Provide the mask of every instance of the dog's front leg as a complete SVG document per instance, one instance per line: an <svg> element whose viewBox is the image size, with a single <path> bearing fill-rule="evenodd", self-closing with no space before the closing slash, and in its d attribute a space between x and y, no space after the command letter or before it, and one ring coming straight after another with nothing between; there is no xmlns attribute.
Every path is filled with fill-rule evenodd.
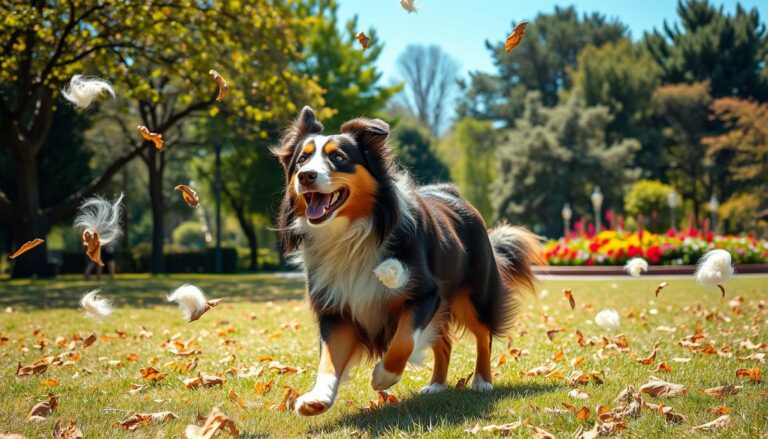
<svg viewBox="0 0 768 439"><path fill-rule="evenodd" d="M296 400L295 409L298 414L305 416L311 416L321 414L333 405L339 383L351 360L359 353L360 345L353 325L339 317L320 317L321 353L316 382L312 390L302 395Z"/></svg>
<svg viewBox="0 0 768 439"><path fill-rule="evenodd" d="M397 328L386 352L374 368L371 384L375 390L384 390L399 382L409 359L413 353L417 338L434 316L439 301L436 291L426 294L424 298L407 303L399 318Z"/></svg>

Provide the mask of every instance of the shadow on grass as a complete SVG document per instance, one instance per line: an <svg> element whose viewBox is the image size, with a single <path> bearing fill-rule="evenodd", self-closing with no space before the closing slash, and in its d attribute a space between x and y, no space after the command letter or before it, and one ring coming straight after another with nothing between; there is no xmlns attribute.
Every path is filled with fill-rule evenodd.
<svg viewBox="0 0 768 439"><path fill-rule="evenodd" d="M224 298L228 301L261 302L300 299L304 297L304 280L280 277L272 275L190 276L174 275L172 276L133 276L114 279L107 279L86 281L80 277L69 277L53 280L0 281L0 308L11 306L15 308L30 309L77 308L83 294L94 289L100 288L104 296L114 301L116 305L128 305L135 307L148 307L166 303L166 297L176 288L186 283L191 283L201 288L209 298Z"/></svg>
<svg viewBox="0 0 768 439"><path fill-rule="evenodd" d="M551 384L523 383L516 385L495 387L492 392L480 393L469 390L460 390L450 389L442 393L430 395L419 395L403 400L396 406L385 406L369 412L362 412L340 418L333 427L364 431L375 437L379 435L398 431L411 433L423 433L429 430L431 426L451 426L460 425L468 422L473 423L485 417L495 409L496 403L502 400L523 398L559 390L561 386ZM322 434L324 429L319 427L309 432L311 434Z"/></svg>

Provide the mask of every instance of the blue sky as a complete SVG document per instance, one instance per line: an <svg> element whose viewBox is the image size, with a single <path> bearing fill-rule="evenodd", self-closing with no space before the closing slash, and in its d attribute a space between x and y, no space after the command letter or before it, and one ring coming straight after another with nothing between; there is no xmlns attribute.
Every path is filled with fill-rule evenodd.
<svg viewBox="0 0 768 439"><path fill-rule="evenodd" d="M629 27L633 39L642 38L643 32L662 27L664 20L676 21L676 0L583 0L579 1L525 0L416 0L421 7L418 13L409 14L399 6L399 0L339 0L339 16L344 20L358 14L360 29L376 28L380 42L384 42L384 49L378 61L378 67L384 73L382 81L386 84L397 79L396 59L408 44L438 44L460 62L463 73L476 70L493 72L493 64L484 44L485 40L498 41L504 40L511 29L511 21L531 20L540 12L552 13L555 5L575 5L579 13L598 11L610 17L617 17ZM768 0L741 0L741 5L748 9L757 7L760 14L761 22L765 23L768 16ZM713 4L722 4L729 13L735 11L736 0L719 1L713 0Z"/></svg>

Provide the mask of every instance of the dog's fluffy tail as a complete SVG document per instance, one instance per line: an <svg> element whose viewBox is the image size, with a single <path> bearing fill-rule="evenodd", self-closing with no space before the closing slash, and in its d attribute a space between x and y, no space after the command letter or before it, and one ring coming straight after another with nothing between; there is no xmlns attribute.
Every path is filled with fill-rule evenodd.
<svg viewBox="0 0 768 439"><path fill-rule="evenodd" d="M541 238L524 228L511 226L505 223L500 223L489 231L489 236L500 272L507 288L517 290L533 290L535 279L532 270L532 264L543 264L544 260L541 253Z"/></svg>

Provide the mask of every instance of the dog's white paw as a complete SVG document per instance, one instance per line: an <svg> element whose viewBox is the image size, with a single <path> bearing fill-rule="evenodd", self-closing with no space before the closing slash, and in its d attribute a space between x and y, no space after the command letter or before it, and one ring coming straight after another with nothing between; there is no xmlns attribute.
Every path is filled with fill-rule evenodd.
<svg viewBox="0 0 768 439"><path fill-rule="evenodd" d="M389 258L380 263L373 271L381 283L385 286L391 289L398 289L404 286L408 280L408 275L407 271L401 262L397 259L393 258Z"/></svg>
<svg viewBox="0 0 768 439"><path fill-rule="evenodd" d="M401 380L402 376L388 371L384 368L383 364L380 360L373 369L371 384L373 389L378 391L387 389Z"/></svg>
<svg viewBox="0 0 768 439"><path fill-rule="evenodd" d="M471 389L478 392L490 392L493 388L493 384L484 380L477 374L473 380Z"/></svg>
<svg viewBox="0 0 768 439"><path fill-rule="evenodd" d="M432 383L420 389L419 393L422 394L435 394L440 393L446 390L447 387L443 384L437 383Z"/></svg>
<svg viewBox="0 0 768 439"><path fill-rule="evenodd" d="M330 408L333 403L333 396L327 392L323 392L314 390L300 396L295 403L295 410L299 415L306 416L312 416L321 414Z"/></svg>

